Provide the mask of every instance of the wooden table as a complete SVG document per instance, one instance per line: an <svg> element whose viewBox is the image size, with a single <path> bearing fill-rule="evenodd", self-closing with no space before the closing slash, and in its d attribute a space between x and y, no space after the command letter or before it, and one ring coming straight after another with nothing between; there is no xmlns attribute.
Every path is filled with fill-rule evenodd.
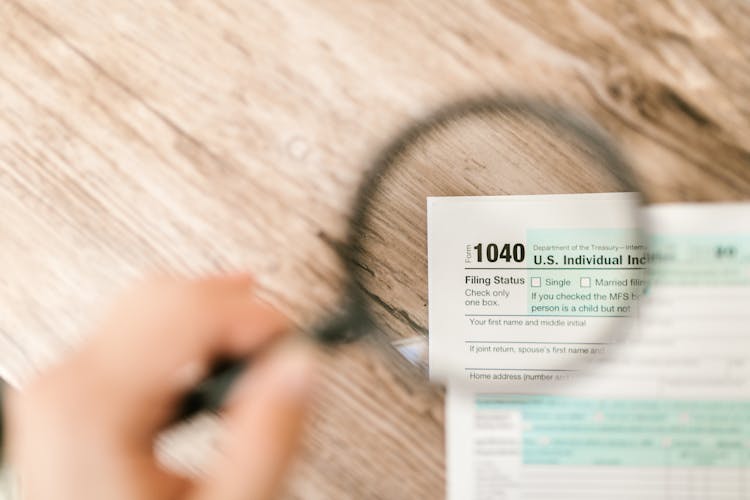
<svg viewBox="0 0 750 500"><path fill-rule="evenodd" d="M716 181L695 198L744 195L750 179L750 4L740 1L534 1L341 1L139 0L4 0L0 5L0 363L4 375L16 382L63 354L82 337L105 301L131 279L155 270L195 274L228 269L249 269L258 274L269 295L286 304L299 321L308 305L327 293L332 240L340 237L352 194L376 149L402 125L449 99L497 90L535 95L588 112L621 142L649 187L690 186L707 171ZM318 407L287 492L291 499L363 498L402 499L440 498L445 493L442 399L419 392L390 373L385 364L369 350L355 344L327 355Z"/></svg>

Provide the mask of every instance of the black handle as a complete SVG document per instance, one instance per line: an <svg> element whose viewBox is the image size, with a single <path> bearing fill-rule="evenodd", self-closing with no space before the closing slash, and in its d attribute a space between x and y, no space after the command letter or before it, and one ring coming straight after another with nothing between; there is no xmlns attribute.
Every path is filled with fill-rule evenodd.
<svg viewBox="0 0 750 500"><path fill-rule="evenodd" d="M175 415L175 421L184 421L203 411L217 412L223 405L230 390L234 383L247 366L248 362L244 360L223 360L216 364L210 375L186 395L182 401Z"/></svg>

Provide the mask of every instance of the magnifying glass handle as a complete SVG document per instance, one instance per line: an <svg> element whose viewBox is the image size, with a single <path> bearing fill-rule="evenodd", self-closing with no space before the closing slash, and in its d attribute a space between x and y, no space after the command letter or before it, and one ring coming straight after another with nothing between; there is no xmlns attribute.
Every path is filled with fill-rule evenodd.
<svg viewBox="0 0 750 500"><path fill-rule="evenodd" d="M216 412L222 407L234 383L246 368L248 360L225 360L220 362L214 367L209 376L192 389L183 399L175 416L175 421L184 421L203 411Z"/></svg>

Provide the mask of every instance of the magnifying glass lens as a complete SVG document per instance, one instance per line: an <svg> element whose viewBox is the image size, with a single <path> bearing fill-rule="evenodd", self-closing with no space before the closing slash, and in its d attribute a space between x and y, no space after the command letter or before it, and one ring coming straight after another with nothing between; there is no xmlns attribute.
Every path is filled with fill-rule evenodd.
<svg viewBox="0 0 750 500"><path fill-rule="evenodd" d="M399 363L436 382L482 380L498 389L519 390L564 380L596 364L612 344L621 341L645 285L645 249L640 231L639 200L629 179L627 166L597 127L566 113L534 103L472 100L440 111L404 132L381 154L362 192L352 229L354 242L352 271L365 308L373 323L373 335L392 350Z"/></svg>

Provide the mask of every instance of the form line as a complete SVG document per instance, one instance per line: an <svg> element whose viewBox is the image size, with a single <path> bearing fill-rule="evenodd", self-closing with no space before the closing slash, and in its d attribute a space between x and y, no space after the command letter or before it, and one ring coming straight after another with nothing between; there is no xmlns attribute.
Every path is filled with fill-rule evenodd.
<svg viewBox="0 0 750 500"><path fill-rule="evenodd" d="M532 371L555 372L574 372L579 370L561 369L537 369L515 368L465 368L466 371L519 371Z"/></svg>
<svg viewBox="0 0 750 500"><path fill-rule="evenodd" d="M628 315L606 315L608 316L600 315L551 315L529 314L489 314L471 313L467 313L463 315L466 317L559 317L582 318L621 318L632 317Z"/></svg>
<svg viewBox="0 0 750 500"><path fill-rule="evenodd" d="M474 341L466 340L465 343L488 343L511 344L544 344L567 345L610 345L615 344L612 342L559 342L531 341L526 342L524 341Z"/></svg>

